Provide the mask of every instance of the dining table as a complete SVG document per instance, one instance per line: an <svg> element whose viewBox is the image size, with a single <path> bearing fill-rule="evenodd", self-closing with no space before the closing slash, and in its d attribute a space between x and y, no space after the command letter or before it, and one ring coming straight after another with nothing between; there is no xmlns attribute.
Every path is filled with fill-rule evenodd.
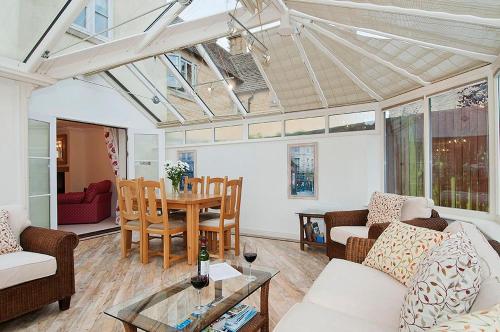
<svg viewBox="0 0 500 332"><path fill-rule="evenodd" d="M201 209L220 207L222 200L222 194L217 194L195 193L189 192L180 192L167 195L167 205L169 210L186 210L187 236L187 261L189 265L195 264L198 251L199 239L199 220Z"/></svg>

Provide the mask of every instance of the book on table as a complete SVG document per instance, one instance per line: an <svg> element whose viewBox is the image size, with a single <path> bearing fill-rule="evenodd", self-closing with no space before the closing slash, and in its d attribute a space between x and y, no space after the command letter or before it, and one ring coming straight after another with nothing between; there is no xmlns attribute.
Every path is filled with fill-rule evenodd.
<svg viewBox="0 0 500 332"><path fill-rule="evenodd" d="M242 304L238 304L205 329L204 328L203 332L236 332L254 317L258 313L255 307Z"/></svg>

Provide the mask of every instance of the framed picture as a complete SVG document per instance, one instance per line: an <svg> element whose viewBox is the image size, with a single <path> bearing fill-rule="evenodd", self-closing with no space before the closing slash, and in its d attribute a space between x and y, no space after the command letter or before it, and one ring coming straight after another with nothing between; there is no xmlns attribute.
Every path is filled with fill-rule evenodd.
<svg viewBox="0 0 500 332"><path fill-rule="evenodd" d="M309 143L305 144L288 144L288 158L287 162L288 170L288 198L317 199L318 195L318 169L317 156L318 152L317 143Z"/></svg>
<svg viewBox="0 0 500 332"><path fill-rule="evenodd" d="M189 170L185 175L189 177L189 178L197 176L196 175L196 151L194 150L184 151L178 150L177 153L178 160L182 161L188 164L189 166ZM179 187L181 191L184 190L184 179L182 179Z"/></svg>
<svg viewBox="0 0 500 332"><path fill-rule="evenodd" d="M62 135L57 135L56 142L57 162L58 165L66 165L68 161L68 152L67 139L67 135L65 134L60 134Z"/></svg>

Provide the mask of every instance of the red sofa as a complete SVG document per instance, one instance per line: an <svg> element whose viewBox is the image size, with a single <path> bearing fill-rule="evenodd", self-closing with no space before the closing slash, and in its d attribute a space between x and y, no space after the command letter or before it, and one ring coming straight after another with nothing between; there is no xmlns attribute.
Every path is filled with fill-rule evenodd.
<svg viewBox="0 0 500 332"><path fill-rule="evenodd" d="M111 198L112 194L110 190L111 188L112 182L108 180L105 180L100 182L90 184L87 190L83 192L78 192L58 194L58 225L77 224L84 224L97 223L111 216Z"/></svg>

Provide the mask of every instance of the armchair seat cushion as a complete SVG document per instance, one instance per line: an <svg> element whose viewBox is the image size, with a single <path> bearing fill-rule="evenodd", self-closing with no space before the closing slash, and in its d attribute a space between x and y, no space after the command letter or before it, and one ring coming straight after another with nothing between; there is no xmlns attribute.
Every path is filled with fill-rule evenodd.
<svg viewBox="0 0 500 332"><path fill-rule="evenodd" d="M333 259L320 274L304 298L303 302L312 303L349 315L386 327L387 331L398 329L400 313L407 290L405 286L383 272L368 267L363 265L340 259ZM372 331L369 329L362 329L358 331ZM333 328L329 330L344 331Z"/></svg>
<svg viewBox="0 0 500 332"><path fill-rule="evenodd" d="M53 275L56 273L57 265L55 257L43 254L25 251L21 251L7 254L0 255L0 289L3 289L33 280Z"/></svg>
<svg viewBox="0 0 500 332"><path fill-rule="evenodd" d="M341 226L339 227L333 227L330 232L330 234L332 241L346 245L348 237L368 238L369 227L365 226Z"/></svg>
<svg viewBox="0 0 500 332"><path fill-rule="evenodd" d="M357 332L362 331L378 332L397 331L397 329L390 329L383 325L375 324L351 315L331 310L322 306L309 303L298 303L291 308L280 321L275 328L273 332L284 332L323 331Z"/></svg>

